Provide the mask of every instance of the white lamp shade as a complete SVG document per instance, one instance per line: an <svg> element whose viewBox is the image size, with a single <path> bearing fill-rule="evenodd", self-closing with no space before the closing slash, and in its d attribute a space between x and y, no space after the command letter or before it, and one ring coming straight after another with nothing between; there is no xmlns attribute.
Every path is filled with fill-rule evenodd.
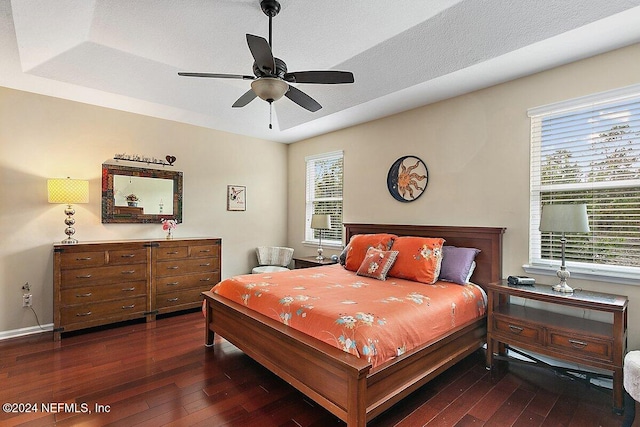
<svg viewBox="0 0 640 427"><path fill-rule="evenodd" d="M255 80L251 83L252 90L254 91L257 96L266 101L278 101L289 89L288 83L281 79L270 77L263 77Z"/></svg>
<svg viewBox="0 0 640 427"><path fill-rule="evenodd" d="M311 228L314 229L331 229L331 222L330 215L326 214L314 214L312 215L311 224Z"/></svg>
<svg viewBox="0 0 640 427"><path fill-rule="evenodd" d="M545 232L585 233L590 231L588 220L586 204L552 204L543 206L539 230Z"/></svg>
<svg viewBox="0 0 640 427"><path fill-rule="evenodd" d="M90 181L66 178L67 179L50 179L47 181L48 195L48 203L68 204L89 203L89 182Z"/></svg>

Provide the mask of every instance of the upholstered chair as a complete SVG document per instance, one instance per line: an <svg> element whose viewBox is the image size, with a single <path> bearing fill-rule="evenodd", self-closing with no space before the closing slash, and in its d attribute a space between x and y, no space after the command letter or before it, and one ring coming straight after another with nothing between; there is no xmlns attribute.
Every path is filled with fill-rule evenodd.
<svg viewBox="0 0 640 427"><path fill-rule="evenodd" d="M623 381L625 392L625 413L623 423L623 427L632 427L635 416L635 410L640 400L640 351L631 351L625 355L623 371L624 372Z"/></svg>
<svg viewBox="0 0 640 427"><path fill-rule="evenodd" d="M253 268L252 272L253 274L264 273L268 273L288 270L293 256L294 249L286 247L276 247L262 246L256 248L256 253L259 266Z"/></svg>

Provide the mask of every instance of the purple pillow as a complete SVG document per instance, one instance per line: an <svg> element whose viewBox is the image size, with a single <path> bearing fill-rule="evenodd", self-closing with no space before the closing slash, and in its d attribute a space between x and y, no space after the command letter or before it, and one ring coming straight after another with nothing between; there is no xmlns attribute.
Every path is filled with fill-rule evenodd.
<svg viewBox="0 0 640 427"><path fill-rule="evenodd" d="M448 281L460 284L464 284L468 283L474 265L475 257L481 250L474 248L462 248L451 246L443 246L443 255L439 280Z"/></svg>

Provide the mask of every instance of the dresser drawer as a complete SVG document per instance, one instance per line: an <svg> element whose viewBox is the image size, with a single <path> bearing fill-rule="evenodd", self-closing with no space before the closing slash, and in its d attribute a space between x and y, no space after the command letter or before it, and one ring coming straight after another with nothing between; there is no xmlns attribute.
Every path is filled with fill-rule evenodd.
<svg viewBox="0 0 640 427"><path fill-rule="evenodd" d="M156 292L160 294L161 293L173 292L180 290L191 288L196 288L209 290L212 287L219 282L220 278L219 272L208 272L206 273L202 273L179 276L172 276L162 277L157 280L156 287Z"/></svg>
<svg viewBox="0 0 640 427"><path fill-rule="evenodd" d="M99 321L103 319L110 318L124 317L146 312L146 298L142 296L112 301L91 303L82 305L62 307L60 311L61 321L62 325Z"/></svg>
<svg viewBox="0 0 640 427"><path fill-rule="evenodd" d="M203 257L212 257L219 258L219 245L195 245L190 247L190 257L196 258Z"/></svg>
<svg viewBox="0 0 640 427"><path fill-rule="evenodd" d="M106 251L93 251L89 252L63 252L61 255L61 268L65 269L70 268L75 268L96 267L106 265Z"/></svg>
<svg viewBox="0 0 640 427"><path fill-rule="evenodd" d="M156 256L158 260L162 260L179 259L187 258L188 254L188 246L177 246L163 247L161 244L160 247L156 248Z"/></svg>
<svg viewBox="0 0 640 427"><path fill-rule="evenodd" d="M191 289L165 294L159 294L156 298L156 308L160 310L167 308L189 304L196 306L202 303L203 299L202 293L203 289Z"/></svg>
<svg viewBox="0 0 640 427"><path fill-rule="evenodd" d="M128 282L119 284L96 286L88 286L65 289L61 291L61 305L64 306L101 302L109 300L127 298L138 296L145 296L147 292L146 281L142 281Z"/></svg>
<svg viewBox="0 0 640 427"><path fill-rule="evenodd" d="M211 258L201 258L199 259L193 259L157 262L156 267L156 276L161 277L182 275L192 273L213 272L218 270L218 263L217 259Z"/></svg>
<svg viewBox="0 0 640 427"><path fill-rule="evenodd" d="M106 283L118 283L142 280L145 280L147 276L147 268L146 264L134 264L130 265L100 267L80 269L66 269L61 271L61 275L62 281L60 287L63 289L70 287L89 285L98 285Z"/></svg>
<svg viewBox="0 0 640 427"><path fill-rule="evenodd" d="M493 321L494 333L506 335L511 339L520 341L524 343L539 344L543 344L544 340L544 329L536 325L527 324L520 319L516 319L508 317L504 317L497 314L493 316Z"/></svg>
<svg viewBox="0 0 640 427"><path fill-rule="evenodd" d="M577 335L550 329L548 331L549 335L548 346L557 350L568 354L575 357L582 357L595 358L601 360L613 362L613 342L608 340L601 340L596 338Z"/></svg>
<svg viewBox="0 0 640 427"><path fill-rule="evenodd" d="M147 249L141 248L142 249L120 250L108 250L108 263L111 265L132 264L147 263Z"/></svg>

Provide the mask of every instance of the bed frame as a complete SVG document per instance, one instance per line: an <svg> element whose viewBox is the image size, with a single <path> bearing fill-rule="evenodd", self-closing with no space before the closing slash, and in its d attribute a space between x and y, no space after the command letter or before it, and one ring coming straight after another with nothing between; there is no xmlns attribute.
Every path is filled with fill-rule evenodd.
<svg viewBox="0 0 640 427"><path fill-rule="evenodd" d="M205 292L206 346L213 346L215 332L345 422L349 427L364 426L369 421L465 357L483 346L486 340L486 317L469 322L442 336L374 369L370 363L249 309L210 292ZM504 228L402 225L345 224L347 242L354 234L391 233L401 236L443 237L448 245L482 249L476 259L477 266L471 281L482 286L501 278L502 243Z"/></svg>

